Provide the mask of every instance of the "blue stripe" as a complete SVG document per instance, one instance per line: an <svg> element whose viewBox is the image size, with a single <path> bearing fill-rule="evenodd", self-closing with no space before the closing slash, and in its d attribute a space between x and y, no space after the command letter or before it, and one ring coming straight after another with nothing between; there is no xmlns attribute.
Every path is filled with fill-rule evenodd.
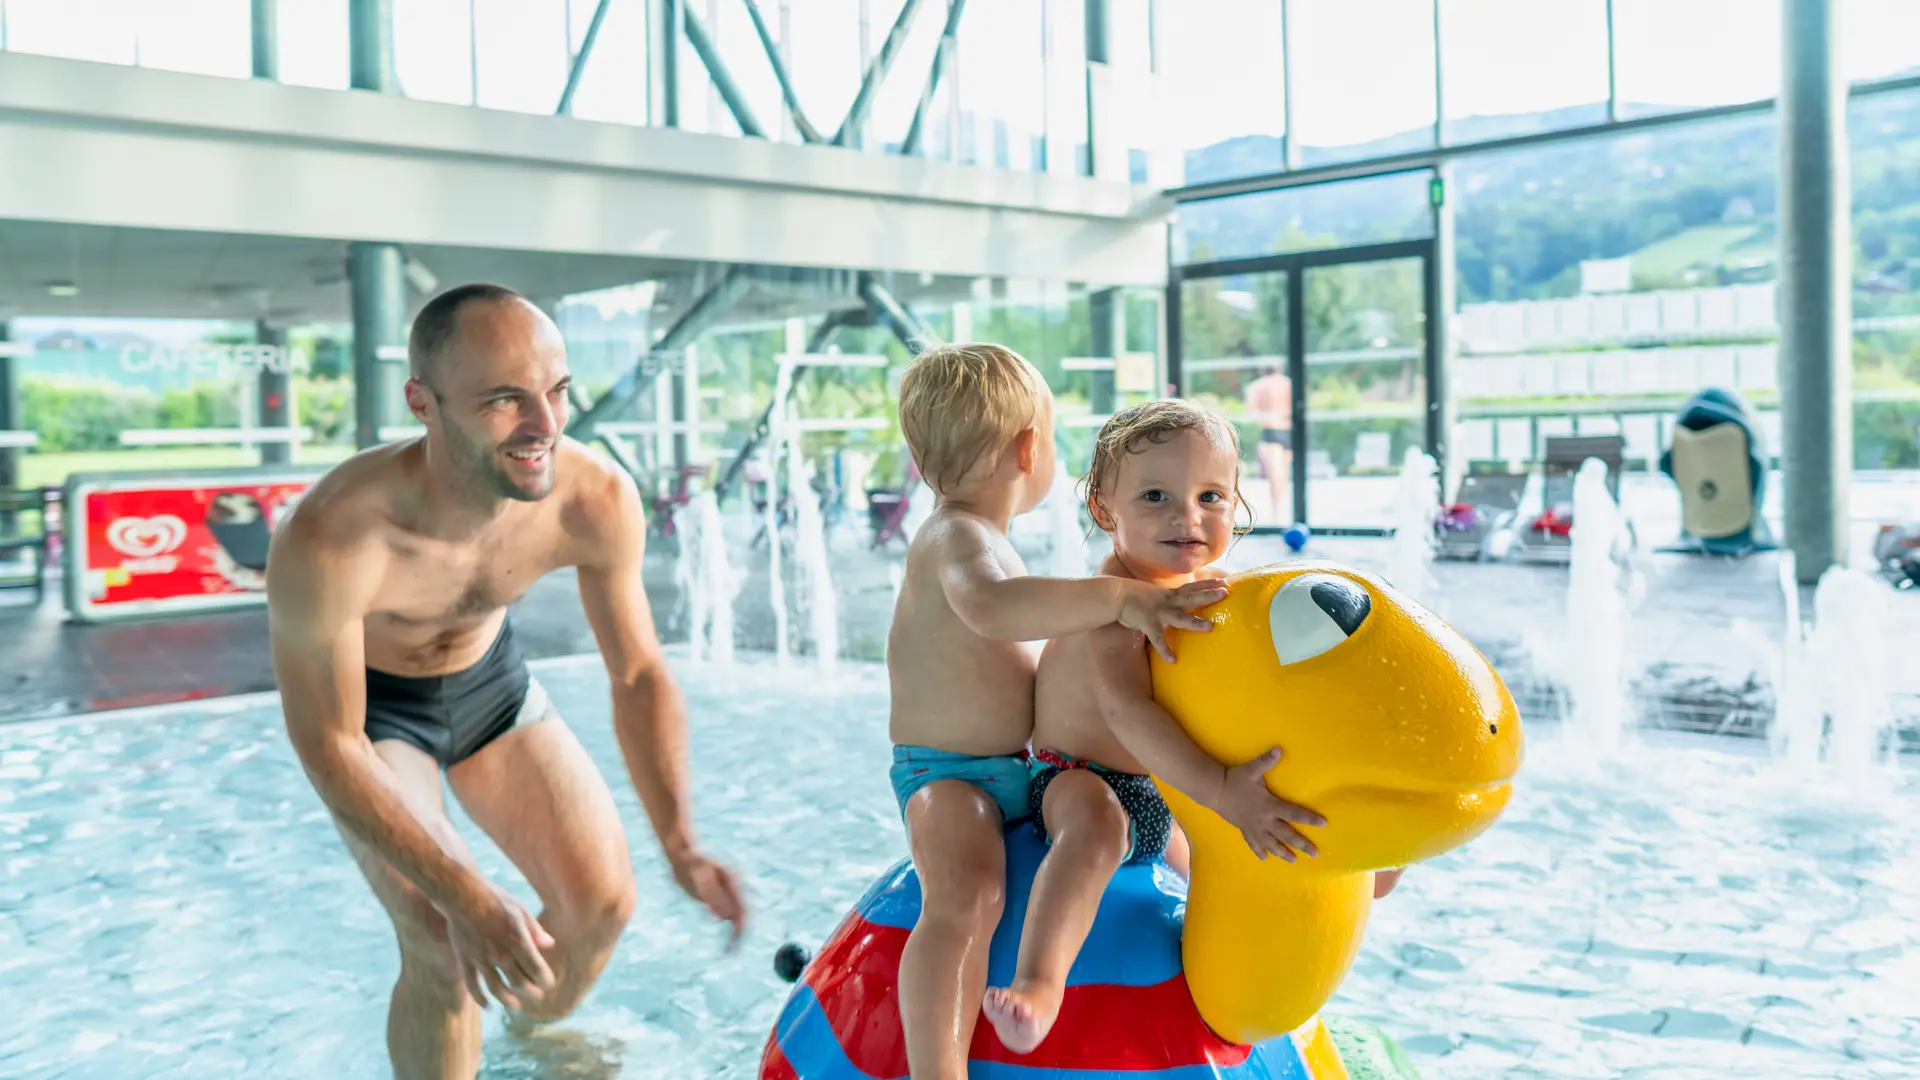
<svg viewBox="0 0 1920 1080"><path fill-rule="evenodd" d="M1180 940L1186 885L1159 860L1149 863L1131 863L1121 867L1104 893L1094 926L1068 977L1067 986L1093 984L1148 986L1168 981L1181 971ZM1033 878L1048 848L1031 824L1020 823L1007 830L1007 904L990 948L989 985L1006 985L1012 978ZM908 860L903 860L881 876L854 908L871 923L910 930L918 920L922 897L919 879Z"/></svg>
<svg viewBox="0 0 1920 1080"><path fill-rule="evenodd" d="M1190 1065L1158 1070L1101 1073L1003 1063L971 1062L969 1069L970 1080L1091 1080L1102 1075L1122 1080L1314 1080L1291 1037L1283 1036L1257 1046L1245 1062L1237 1066ZM776 1026L776 1041L801 1080L903 1080L895 1077L874 1078L855 1067L840 1046L810 986L798 984Z"/></svg>
<svg viewBox="0 0 1920 1080"><path fill-rule="evenodd" d="M854 1066L839 1043L811 986L803 982L796 986L776 1024L775 1039L800 1080L899 1080L899 1078L874 1078Z"/></svg>

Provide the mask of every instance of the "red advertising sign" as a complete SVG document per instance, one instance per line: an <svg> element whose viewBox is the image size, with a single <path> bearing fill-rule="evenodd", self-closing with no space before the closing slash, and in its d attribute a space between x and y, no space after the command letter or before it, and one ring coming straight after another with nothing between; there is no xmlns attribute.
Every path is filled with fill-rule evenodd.
<svg viewBox="0 0 1920 1080"><path fill-rule="evenodd" d="M106 480L77 477L70 488L69 535L74 544L70 566L69 607L76 618L93 619L168 611L190 611L256 604L264 599L266 557L272 532L296 505L317 477L292 478L281 476L143 479L135 475Z"/></svg>

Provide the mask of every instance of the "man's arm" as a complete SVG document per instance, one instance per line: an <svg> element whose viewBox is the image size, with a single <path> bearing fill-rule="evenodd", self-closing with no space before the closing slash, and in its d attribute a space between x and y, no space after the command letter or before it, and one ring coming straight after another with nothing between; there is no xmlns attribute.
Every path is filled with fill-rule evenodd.
<svg viewBox="0 0 1920 1080"><path fill-rule="evenodd" d="M687 739L684 700L665 663L644 587L642 572L646 535L643 503L630 476L609 470L601 496L591 506L593 549L580 563L577 572L583 607L604 658L612 685L613 725L628 773L660 844L680 884L722 918L734 922L737 938L745 910L731 875L701 854L694 835L689 794Z"/></svg>
<svg viewBox="0 0 1920 1080"><path fill-rule="evenodd" d="M1145 631L1165 656L1162 627L1173 626L1203 632L1211 629L1211 622L1186 612L1226 596L1224 586L1201 581L1175 591L1124 578L1106 576L1066 579L1007 574L993 553L991 529L978 521L956 517L941 523L931 540L941 586L951 609L972 632L992 640L1015 642L1047 639L1090 630L1120 621Z"/></svg>
<svg viewBox="0 0 1920 1080"><path fill-rule="evenodd" d="M266 572L270 646L290 740L319 797L354 836L375 850L443 911L488 888L477 871L440 845L407 806L394 773L375 752L365 733L365 672L363 618L380 568L364 555L333 550L315 534L313 523L296 517L274 536Z"/></svg>
<svg viewBox="0 0 1920 1080"><path fill-rule="evenodd" d="M1292 861L1291 847L1313 855L1317 849L1293 824L1325 825L1324 818L1274 795L1265 783L1265 775L1281 758L1278 747L1249 762L1229 768L1201 749L1178 723L1153 699L1150 672L1139 634L1116 625L1094 630L1088 643L1094 669L1095 700L1115 737L1149 772L1240 829L1252 849L1263 857L1270 852Z"/></svg>

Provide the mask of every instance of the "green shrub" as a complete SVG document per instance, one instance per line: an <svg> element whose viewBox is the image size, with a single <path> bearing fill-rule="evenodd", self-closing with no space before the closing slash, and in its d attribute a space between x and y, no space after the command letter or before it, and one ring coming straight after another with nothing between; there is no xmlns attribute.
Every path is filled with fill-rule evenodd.
<svg viewBox="0 0 1920 1080"><path fill-rule="evenodd" d="M295 377L295 399L297 414L294 425L310 428L316 443L353 442L354 402L353 383L344 380Z"/></svg>
<svg viewBox="0 0 1920 1080"><path fill-rule="evenodd" d="M159 426L160 402L148 391L101 380L86 381L30 378L22 380L21 393L22 418L27 429L40 433L39 451L49 453L118 449L120 433L124 430Z"/></svg>

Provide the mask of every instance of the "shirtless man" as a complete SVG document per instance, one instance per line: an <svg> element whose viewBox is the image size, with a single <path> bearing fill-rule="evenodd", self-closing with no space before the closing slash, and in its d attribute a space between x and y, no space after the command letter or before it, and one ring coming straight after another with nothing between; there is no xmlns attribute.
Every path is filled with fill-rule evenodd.
<svg viewBox="0 0 1920 1080"><path fill-rule="evenodd" d="M1291 520L1293 509L1287 494L1291 483L1291 455L1294 449L1292 423L1293 384L1283 371L1275 369L1255 380L1247 389L1247 402L1250 410L1258 419L1260 430L1257 454L1269 488L1272 523L1283 523Z"/></svg>
<svg viewBox="0 0 1920 1080"><path fill-rule="evenodd" d="M552 569L576 567L582 603L611 676L613 725L628 771L679 886L741 934L745 908L733 872L703 854L692 833L682 700L663 660L642 584L643 507L632 479L565 436L569 373L562 336L543 312L504 287L467 284L427 303L412 327L406 400L426 435L362 451L319 480L274 537L267 572L271 646L292 745L396 931L401 962L387 1022L388 1045L396 1077L472 1078L481 1052L480 1010L487 994L526 1020L551 1020L571 1012L595 982L633 910L636 886L626 840L608 785L523 663L505 608ZM441 772L464 808L523 874L541 900L538 919L482 873L446 814Z"/></svg>

